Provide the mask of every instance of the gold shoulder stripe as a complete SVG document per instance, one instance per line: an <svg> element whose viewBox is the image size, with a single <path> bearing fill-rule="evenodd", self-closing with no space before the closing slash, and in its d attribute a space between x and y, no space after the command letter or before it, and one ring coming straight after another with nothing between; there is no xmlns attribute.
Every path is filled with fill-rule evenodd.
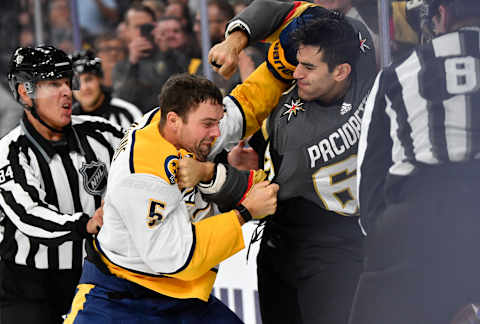
<svg viewBox="0 0 480 324"><path fill-rule="evenodd" d="M152 174L161 178L172 185L176 183L176 173L178 162L178 152L174 146L163 138L160 133L158 127L158 121L151 123L142 129L137 130L136 133L135 142L132 154L133 154L133 166L136 173Z"/></svg>

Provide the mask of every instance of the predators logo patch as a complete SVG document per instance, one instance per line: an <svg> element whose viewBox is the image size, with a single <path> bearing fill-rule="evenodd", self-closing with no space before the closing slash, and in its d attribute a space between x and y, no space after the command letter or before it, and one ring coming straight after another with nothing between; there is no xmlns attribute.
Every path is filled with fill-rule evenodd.
<svg viewBox="0 0 480 324"><path fill-rule="evenodd" d="M83 184L85 189L89 194L94 195L101 195L106 188L107 180L107 168L105 163L97 161L94 161L90 163L84 163L80 169L80 173L82 174L83 178Z"/></svg>
<svg viewBox="0 0 480 324"><path fill-rule="evenodd" d="M169 155L165 160L165 164L164 165L165 169L165 173L168 179L172 185L176 183L176 175L178 163L178 157L173 155Z"/></svg>

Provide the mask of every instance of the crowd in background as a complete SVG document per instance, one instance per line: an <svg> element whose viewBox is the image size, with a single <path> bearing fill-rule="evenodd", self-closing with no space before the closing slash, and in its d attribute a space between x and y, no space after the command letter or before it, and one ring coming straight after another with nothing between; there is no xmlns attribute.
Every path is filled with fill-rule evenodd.
<svg viewBox="0 0 480 324"><path fill-rule="evenodd" d="M53 45L71 54L76 50L74 42L75 32L71 4L78 3L76 10L80 29L81 49L91 49L102 61L103 76L102 85L115 96L135 104L144 113L157 105L157 96L165 80L174 73L186 72L203 75L204 67L201 60L200 0L84 0L80 1L62 0L40 0L42 15L42 31L43 43ZM37 45L35 25L35 0L21 0L1 2L0 7L2 14L0 21L0 36L3 42L0 51L0 136L4 134L16 124L22 112L11 97L6 80L9 58L17 46L30 46ZM365 21L377 47L377 58L380 47L378 41L377 1L369 0L315 0L315 2L330 9L338 9L346 15ZM230 19L252 1L250 0L208 0L207 7L210 42L212 46L224 39L225 26ZM239 70L231 79L225 80L214 72L212 78L224 93L228 93L233 87L244 79L264 60L266 47L262 43L252 44L240 55ZM417 42L415 33L409 31L405 16L405 2L392 0L391 35L393 49L400 49Z"/></svg>

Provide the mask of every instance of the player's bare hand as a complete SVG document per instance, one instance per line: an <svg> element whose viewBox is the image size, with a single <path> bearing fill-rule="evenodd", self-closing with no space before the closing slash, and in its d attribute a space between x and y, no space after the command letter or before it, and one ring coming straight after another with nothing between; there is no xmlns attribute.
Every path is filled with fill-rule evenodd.
<svg viewBox="0 0 480 324"><path fill-rule="evenodd" d="M209 52L208 58L208 62L212 65L212 69L226 79L229 79L235 72L237 68L239 60L239 55L242 50L247 46L248 40L248 36L241 31L237 31L228 36L224 41L212 47L212 48Z"/></svg>
<svg viewBox="0 0 480 324"><path fill-rule="evenodd" d="M242 140L228 153L227 158L229 164L240 170L258 170L258 154L251 147L245 148L245 140Z"/></svg>
<svg viewBox="0 0 480 324"><path fill-rule="evenodd" d="M101 206L97 209L92 217L87 223L87 232L91 234L97 234L103 225L103 211L104 201L102 200Z"/></svg>
<svg viewBox="0 0 480 324"><path fill-rule="evenodd" d="M249 211L253 219L261 219L267 216L272 214L276 211L277 203L277 193L279 189L279 184L270 183L269 181L263 181L254 185L249 193L242 203Z"/></svg>
<svg viewBox="0 0 480 324"><path fill-rule="evenodd" d="M177 177L177 183L180 189L192 187L196 185L201 181L206 182L210 181L213 176L215 164L211 162L201 162L190 157L185 157L178 160Z"/></svg>

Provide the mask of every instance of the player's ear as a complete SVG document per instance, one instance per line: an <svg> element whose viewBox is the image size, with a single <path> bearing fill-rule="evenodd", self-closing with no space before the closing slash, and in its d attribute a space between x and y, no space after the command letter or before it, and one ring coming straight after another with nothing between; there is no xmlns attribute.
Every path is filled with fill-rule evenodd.
<svg viewBox="0 0 480 324"><path fill-rule="evenodd" d="M32 105L32 103L31 99L28 94L24 84L22 83L21 82L18 86L18 92L20 100L24 103L30 106Z"/></svg>
<svg viewBox="0 0 480 324"><path fill-rule="evenodd" d="M335 81L340 82L347 79L348 78L350 74L352 69L349 63L343 63L336 66L333 72L333 74Z"/></svg>
<svg viewBox="0 0 480 324"><path fill-rule="evenodd" d="M178 129L179 121L180 123L181 119L180 116L176 113L172 111L171 111L167 113L166 120L166 124L170 127L174 129Z"/></svg>

